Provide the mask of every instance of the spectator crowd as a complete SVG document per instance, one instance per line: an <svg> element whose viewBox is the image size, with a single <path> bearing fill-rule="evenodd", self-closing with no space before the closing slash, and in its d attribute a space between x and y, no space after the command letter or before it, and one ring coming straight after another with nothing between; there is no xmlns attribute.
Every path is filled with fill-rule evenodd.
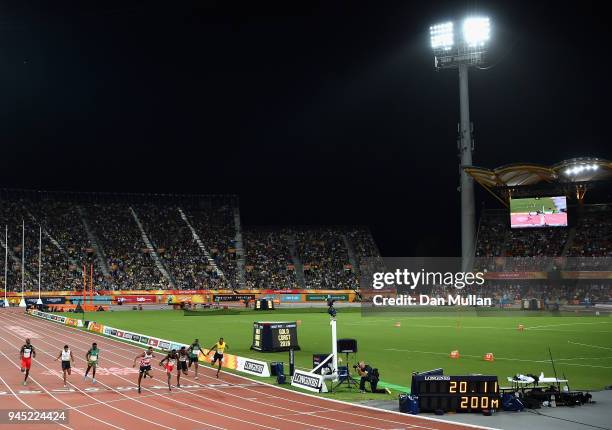
<svg viewBox="0 0 612 430"><path fill-rule="evenodd" d="M591 207L584 207L580 212L572 214L575 219L568 227L557 227L510 229L508 216L497 211L485 212L481 217L475 253L478 267L493 271L547 271L552 269L567 270L612 270L610 263L612 259L612 208L608 205L595 205Z"/></svg>
<svg viewBox="0 0 612 430"><path fill-rule="evenodd" d="M366 228L319 227L246 228L240 232L236 225L237 208L230 202L195 204L191 202L163 202L123 199L96 201L92 198L71 201L68 197L56 198L52 195L45 198L3 198L0 202L0 225L6 225L9 232L8 289L21 290L21 259L22 221L25 226L24 245L25 268L23 277L25 290L38 289L38 227L42 227L42 254L41 287L45 290L80 290L93 272L94 287L105 290L202 289L295 289L299 288L324 289L358 289L358 267L368 258L381 257L369 232Z"/></svg>
<svg viewBox="0 0 612 430"><path fill-rule="evenodd" d="M4 242L4 234L0 235L0 245L8 254L8 289L20 291L22 280L26 290L38 289L39 226L42 232L41 287L46 290L79 290L93 267L93 283L97 289L180 289L358 289L360 273L384 266L379 251L368 228L343 226L238 228L239 213L234 201L196 202L121 199L116 201L75 200L47 196L43 198L1 198L0 203L0 225L8 228L8 247ZM612 206L597 205L592 208L585 208L568 228L510 229L506 213L486 212L482 215L477 238L475 267L480 270L498 272L612 271ZM501 301L531 295L551 300L603 299L608 297L609 287L606 283L572 284L561 293L541 290L539 284L531 282L513 286L504 283L495 296ZM4 271L0 271L0 282L4 283ZM22 250L25 264L22 269Z"/></svg>

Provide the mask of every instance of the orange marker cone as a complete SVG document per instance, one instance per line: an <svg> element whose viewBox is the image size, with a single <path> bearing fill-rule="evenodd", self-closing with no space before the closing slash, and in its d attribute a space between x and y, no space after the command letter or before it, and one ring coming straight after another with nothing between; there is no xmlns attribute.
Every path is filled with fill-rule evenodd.
<svg viewBox="0 0 612 430"><path fill-rule="evenodd" d="M460 355L458 350L454 350L450 352L450 358L453 359L459 359Z"/></svg>
<svg viewBox="0 0 612 430"><path fill-rule="evenodd" d="M494 357L493 353L486 353L483 358L486 361L493 362L495 360Z"/></svg>
<svg viewBox="0 0 612 430"><path fill-rule="evenodd" d="M401 323L399 322L397 322L393 325L396 327L401 327Z"/></svg>

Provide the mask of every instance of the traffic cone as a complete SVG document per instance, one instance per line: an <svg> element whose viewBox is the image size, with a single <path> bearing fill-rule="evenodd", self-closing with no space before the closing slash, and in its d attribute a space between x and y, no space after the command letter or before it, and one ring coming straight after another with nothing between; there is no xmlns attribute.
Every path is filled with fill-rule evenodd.
<svg viewBox="0 0 612 430"><path fill-rule="evenodd" d="M394 325L394 327L401 327L401 323L400 322L396 322Z"/></svg>
<svg viewBox="0 0 612 430"><path fill-rule="evenodd" d="M494 357L493 353L486 353L483 358L486 361L493 362L495 360Z"/></svg>
<svg viewBox="0 0 612 430"><path fill-rule="evenodd" d="M519 324L517 328L518 331L524 331L524 326L523 324Z"/></svg>
<svg viewBox="0 0 612 430"><path fill-rule="evenodd" d="M460 355L458 350L454 350L450 352L450 358L453 359L459 359Z"/></svg>

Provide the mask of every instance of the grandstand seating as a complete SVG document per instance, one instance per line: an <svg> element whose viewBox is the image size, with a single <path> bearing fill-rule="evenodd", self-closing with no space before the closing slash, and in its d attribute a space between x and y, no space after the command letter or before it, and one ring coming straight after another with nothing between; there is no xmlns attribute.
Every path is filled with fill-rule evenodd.
<svg viewBox="0 0 612 430"><path fill-rule="evenodd" d="M238 209L234 197L220 198L196 197L117 196L8 193L0 191L0 226L7 225L9 232L8 288L17 291L21 290L21 232L23 219L25 229L24 248L25 270L23 278L25 290L36 290L38 283L38 226L42 226L42 285L44 290L79 290L83 282L83 268L94 267L94 284L97 289L206 289L225 288L280 289L357 289L360 271L382 260L370 231L362 227L240 227ZM499 211L485 211L480 220L476 253L478 268L490 271L549 271L555 268L566 270L609 270L612 253L612 205L584 206L575 216L572 228L555 228L511 230L508 225L507 214ZM536 282L516 284L506 282L496 290L493 284L488 292L503 301L536 294L549 300L574 300L578 297L608 298L610 287L594 282L587 285L573 283L562 292L552 292ZM4 251L4 237L0 242ZM3 272L0 281L4 285Z"/></svg>
<svg viewBox="0 0 612 430"><path fill-rule="evenodd" d="M287 229L271 230L273 229L250 229L244 232L244 236L246 252L246 288L266 288L271 285L281 285L291 289L300 288L296 271L298 266L292 256L289 241L293 234L291 230Z"/></svg>
<svg viewBox="0 0 612 430"><path fill-rule="evenodd" d="M509 270L513 268L519 271L528 270L542 270L546 269L542 261L550 262L552 257L612 257L612 207L608 205L584 206L581 211L574 214L576 218L573 236L568 228L548 228L510 229L508 224L507 213L498 211L485 211L482 216L479 228L476 249L476 257L485 259L488 265L492 264L494 257L514 257L505 259L506 263L505 269ZM570 269L572 262L572 258L567 258L564 267ZM597 259L588 259L593 263ZM602 264L607 260L601 258ZM512 268L506 264L513 264Z"/></svg>
<svg viewBox="0 0 612 430"><path fill-rule="evenodd" d="M550 228L510 229L507 212L497 210L485 211L482 215L479 227L476 248L476 268L496 272L548 272L556 270L579 271L612 271L612 205L585 205L570 214L574 219L570 228ZM517 281L509 281L487 284L487 294L499 299L511 300L527 297L541 298L547 303L562 303L578 302L582 303L607 302L612 301L612 284L607 280L580 281L576 279Z"/></svg>
<svg viewBox="0 0 612 430"><path fill-rule="evenodd" d="M318 229L298 229L296 233L298 254L304 266L306 288L320 288L324 289L335 288L356 288L356 278L350 264L348 252L342 237L342 232L333 228L322 228Z"/></svg>
<svg viewBox="0 0 612 430"><path fill-rule="evenodd" d="M381 257L369 231L364 228L322 227L245 228L242 232L244 250L238 250L236 239L239 235L235 214L235 198L158 198L154 196L105 195L85 194L72 195L37 193L0 192L0 224L9 227L9 253L8 282L9 290L21 290L21 237L22 219L25 224L25 261L24 284L26 290L38 289L38 225L43 228L42 271L42 285L45 290L77 290L82 288L84 266L88 277L90 264L94 267L94 283L97 289L168 289L250 288L269 289L320 288L333 289L358 288L358 266L368 257ZM245 261L243 277L239 274L238 252L243 252Z"/></svg>

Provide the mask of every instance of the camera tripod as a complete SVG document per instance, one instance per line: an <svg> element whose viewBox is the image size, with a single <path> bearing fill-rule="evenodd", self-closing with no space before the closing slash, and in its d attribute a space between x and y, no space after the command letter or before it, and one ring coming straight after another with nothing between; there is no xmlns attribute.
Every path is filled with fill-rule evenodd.
<svg viewBox="0 0 612 430"><path fill-rule="evenodd" d="M346 375L339 377L339 381L334 385L333 383L330 391L333 392L335 389L344 384L348 386L349 389L352 389L352 387L358 388L359 386L358 382L351 375L350 370L351 366L349 364L349 353L347 352L345 353L346 359L346 365L347 371Z"/></svg>

